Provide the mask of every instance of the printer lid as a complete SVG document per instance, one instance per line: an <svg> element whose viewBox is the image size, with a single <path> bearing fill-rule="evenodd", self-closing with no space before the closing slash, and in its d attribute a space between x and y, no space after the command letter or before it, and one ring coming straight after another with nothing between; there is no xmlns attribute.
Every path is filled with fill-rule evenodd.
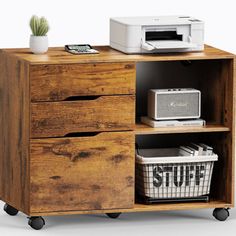
<svg viewBox="0 0 236 236"><path fill-rule="evenodd" d="M122 24L136 26L140 26L168 25L189 25L193 23L203 23L203 22L193 17L181 15L177 16L151 16L144 17L146 16L140 17L123 17L111 18L111 20Z"/></svg>

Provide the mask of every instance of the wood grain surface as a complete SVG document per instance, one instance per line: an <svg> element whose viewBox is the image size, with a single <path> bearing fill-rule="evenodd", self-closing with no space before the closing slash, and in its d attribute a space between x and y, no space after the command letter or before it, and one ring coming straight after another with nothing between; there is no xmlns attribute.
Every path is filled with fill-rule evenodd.
<svg viewBox="0 0 236 236"><path fill-rule="evenodd" d="M92 137L65 138L55 139L37 139L31 140L30 152L31 154L31 168L30 166L31 179L30 212L47 212L77 210L92 210L122 208L132 208L134 203L134 134L131 132L105 132Z"/></svg>
<svg viewBox="0 0 236 236"><path fill-rule="evenodd" d="M184 133L192 133L219 132L229 132L230 130L230 128L226 126L222 125L214 125L209 124L205 126L199 127L193 126L173 127L156 127L158 128L151 127L145 124L139 123L138 122L135 126L134 130L136 135L141 135L160 134L165 134Z"/></svg>
<svg viewBox="0 0 236 236"><path fill-rule="evenodd" d="M96 64L78 64L56 65L35 65L30 67L31 100L32 101L60 101L70 97L77 96L106 95L135 94L135 74L136 72L134 63L98 63Z"/></svg>
<svg viewBox="0 0 236 236"><path fill-rule="evenodd" d="M31 138L44 137L60 137L71 133L80 132L110 131L125 130L132 130L135 123L135 97L132 95L125 95L121 96L102 96L93 100L70 101L60 102L47 102L31 103Z"/></svg>
<svg viewBox="0 0 236 236"><path fill-rule="evenodd" d="M133 208L119 209L113 209L97 210L71 211L43 212L45 213L39 212L32 212L31 214L35 216L41 215L50 216L70 215L83 214L99 214L110 213L119 212L123 213L140 212L138 213L145 212L164 211L185 210L205 209L218 208L231 208L234 206L231 204L226 202L210 200L209 202L194 202L172 203L167 203L153 204L147 205L139 203L134 204Z"/></svg>
<svg viewBox="0 0 236 236"><path fill-rule="evenodd" d="M99 50L100 54L80 55L73 55L65 51L63 47L50 48L46 54L38 55L32 54L28 48L22 49L4 49L4 51L29 62L31 64L58 64L87 63L98 63L106 62L110 63L115 62L131 62L154 61L167 61L188 60L215 59L234 58L234 55L230 53L224 51L210 46L206 44L204 51L197 52L179 53L162 53L158 54L134 55L128 55L113 49L108 46L96 46L95 49Z"/></svg>
<svg viewBox="0 0 236 236"><path fill-rule="evenodd" d="M29 161L28 163L29 157L28 153L29 145L29 92L28 67L27 63L20 61L10 55L0 51L0 199L18 209L26 213L29 212Z"/></svg>
<svg viewBox="0 0 236 236"><path fill-rule="evenodd" d="M223 61L223 69L221 75L223 79L225 91L224 96L225 111L224 112L224 124L230 127L231 133L227 135L224 141L223 140L224 146L224 150L227 156L225 162L225 166L226 172L225 176L226 186L224 190L226 194L226 201L234 204L235 200L235 140L235 110L236 102L235 104L236 80L235 75L236 65L236 58L233 60L227 60Z"/></svg>

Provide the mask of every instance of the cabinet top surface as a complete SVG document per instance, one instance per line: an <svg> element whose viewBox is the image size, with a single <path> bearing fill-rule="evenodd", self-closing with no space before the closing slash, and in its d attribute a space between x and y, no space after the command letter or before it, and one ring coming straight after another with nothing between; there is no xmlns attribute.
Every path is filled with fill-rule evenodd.
<svg viewBox="0 0 236 236"><path fill-rule="evenodd" d="M233 58L234 54L229 53L219 49L212 47L208 45L205 45L205 50L201 52L175 53L156 54L142 55L132 54L134 55L128 55L113 49L108 46L94 46L95 49L99 50L100 54L77 55L73 55L65 51L64 48L60 47L49 48L49 50L46 54L38 55L32 54L27 48L17 49L1 49L0 52L3 51L10 55L18 57L20 60L24 60L32 64L53 64L76 63L88 63L111 62L130 62L153 61L164 61L187 60L217 59Z"/></svg>

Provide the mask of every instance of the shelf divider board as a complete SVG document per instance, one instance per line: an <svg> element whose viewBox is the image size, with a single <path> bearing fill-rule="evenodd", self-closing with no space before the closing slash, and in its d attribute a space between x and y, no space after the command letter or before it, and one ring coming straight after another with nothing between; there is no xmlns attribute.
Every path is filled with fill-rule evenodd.
<svg viewBox="0 0 236 236"><path fill-rule="evenodd" d="M194 133L213 132L229 132L230 130L230 128L223 125L208 125L201 127L196 127L190 126L186 127L162 127L154 128L147 125L141 123L137 123L135 126L135 127L134 131L136 135L140 135L157 134L162 134L181 133Z"/></svg>

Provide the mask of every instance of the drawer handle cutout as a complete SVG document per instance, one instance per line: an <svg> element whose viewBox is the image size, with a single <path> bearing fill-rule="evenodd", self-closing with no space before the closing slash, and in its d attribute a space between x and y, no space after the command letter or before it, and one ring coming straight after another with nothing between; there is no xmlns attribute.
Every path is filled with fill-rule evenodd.
<svg viewBox="0 0 236 236"><path fill-rule="evenodd" d="M82 133L72 132L73 133L69 133L65 135L63 136L65 137L93 137L98 135L102 132L86 132Z"/></svg>
<svg viewBox="0 0 236 236"><path fill-rule="evenodd" d="M62 101L73 101L88 100L95 100L99 98L100 97L102 96L71 96L69 97L68 97Z"/></svg>

